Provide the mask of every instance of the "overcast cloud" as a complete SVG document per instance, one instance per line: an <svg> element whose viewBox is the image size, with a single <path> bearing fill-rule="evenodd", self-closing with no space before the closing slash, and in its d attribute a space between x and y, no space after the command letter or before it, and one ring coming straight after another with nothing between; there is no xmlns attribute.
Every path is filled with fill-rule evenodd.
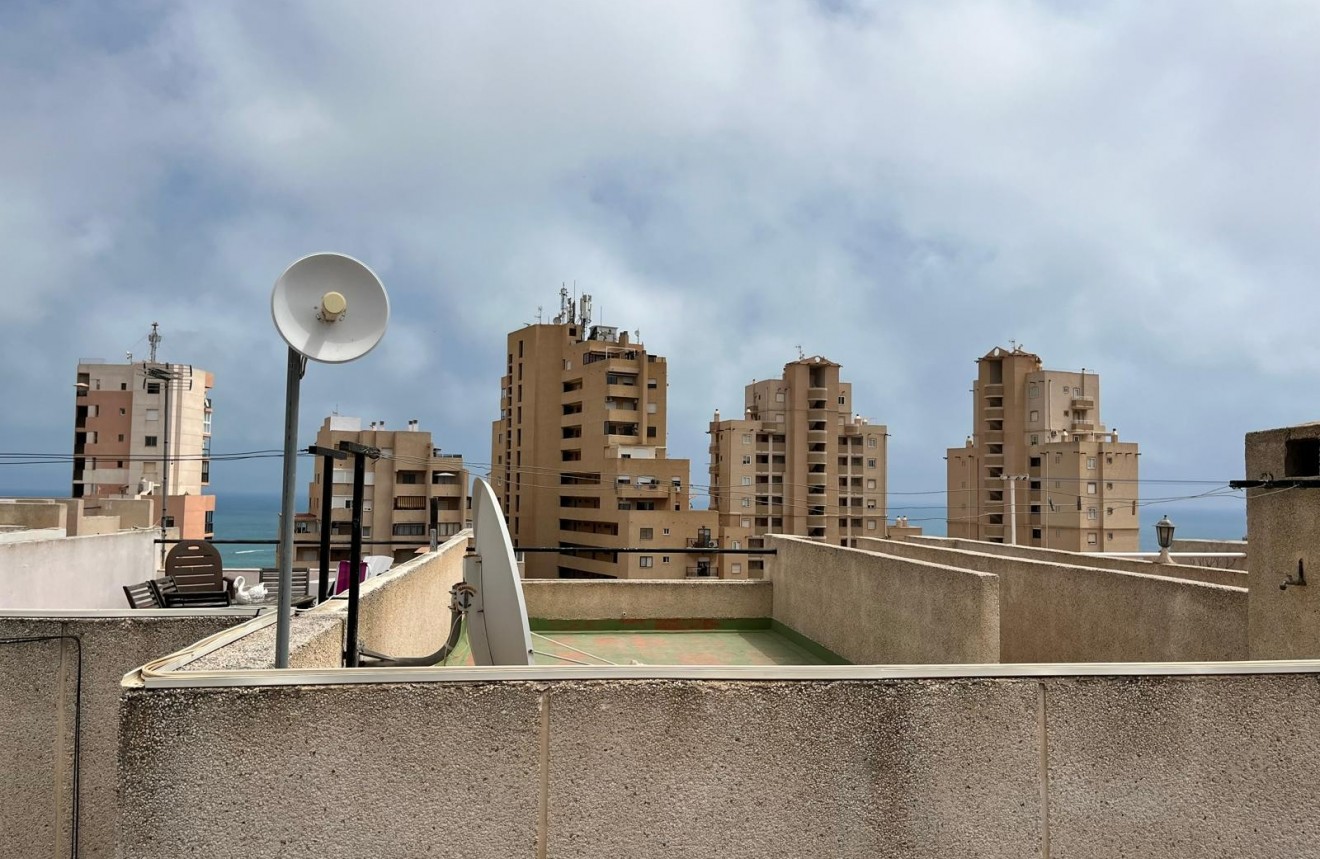
<svg viewBox="0 0 1320 859"><path fill-rule="evenodd" d="M746 382L777 375L799 348L843 363L859 412L890 427L891 493L944 489L944 449L969 433L973 358L1014 339L1056 368L1100 371L1106 422L1143 446L1143 478L1227 480L1241 476L1244 432L1317 418L1316 272L1320 271L1320 7L1312 2L700 3L111 3L99 1L0 5L0 270L1 450L64 453L72 447L73 375L79 357L144 357L150 322L162 324L162 358L214 371L216 452L280 447L285 350L269 319L269 288L288 263L309 252L338 249L371 264L389 289L394 317L381 347L354 365L310 367L303 389L303 442L331 409L400 426L413 417L484 471L507 331L555 310L562 281L595 295L598 320L634 331L670 362L670 455L692 459L694 483L706 484L706 426L714 409L737 414ZM216 489L279 488L277 460L215 467ZM67 490L68 468L0 467L0 487Z"/></svg>

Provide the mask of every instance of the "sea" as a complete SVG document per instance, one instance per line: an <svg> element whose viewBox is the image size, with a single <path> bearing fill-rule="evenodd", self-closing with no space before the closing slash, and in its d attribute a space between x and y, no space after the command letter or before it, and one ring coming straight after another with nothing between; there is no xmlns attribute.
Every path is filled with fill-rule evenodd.
<svg viewBox="0 0 1320 859"><path fill-rule="evenodd" d="M225 540L277 540L281 500L279 492L218 492L214 520L215 540L227 567L271 567L275 565L275 545L226 544ZM1246 535L1245 501L1240 498L1223 498L1187 499L1180 502L1149 504L1141 509L1140 551L1159 551L1153 524L1166 514L1176 526L1176 538L1240 540ZM944 507L893 505L891 500L889 519L907 514L910 524L921 526L926 534L942 536L947 532ZM305 496L296 499L295 510L306 511L307 503ZM19 491L12 494L39 497L50 493L38 491L27 492Z"/></svg>
<svg viewBox="0 0 1320 859"><path fill-rule="evenodd" d="M226 544L225 540L278 540L281 497L280 492L227 492L217 494L214 522L214 538L227 568L244 567L274 567L276 562L276 545ZM306 500L299 499L295 506L296 511L306 510Z"/></svg>
<svg viewBox="0 0 1320 859"><path fill-rule="evenodd" d="M1175 539L1194 539L1243 540L1246 534L1246 515L1244 498L1223 498L1191 499L1176 503L1161 503L1149 504L1140 509L1140 552L1155 552L1159 551L1154 526L1161 517L1167 515L1175 527ZM908 515L910 524L922 527L925 534L939 536L946 535L945 508L916 507L906 508L890 505L889 512L891 522L895 516Z"/></svg>

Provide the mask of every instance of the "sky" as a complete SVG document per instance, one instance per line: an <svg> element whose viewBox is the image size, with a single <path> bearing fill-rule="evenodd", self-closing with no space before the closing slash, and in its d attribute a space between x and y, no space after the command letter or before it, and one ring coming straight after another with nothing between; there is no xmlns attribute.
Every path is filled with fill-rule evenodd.
<svg viewBox="0 0 1320 859"><path fill-rule="evenodd" d="M668 3L48 2L0 3L0 396L0 453L70 453L76 365L80 358L143 359L151 322L161 324L161 358L214 372L214 452L273 450L282 446L285 348L270 319L270 288L289 263L313 251L340 251L368 263L389 290L392 320L379 347L351 365L311 364L302 386L301 445L332 410L400 427L413 418L480 473L487 469L507 332L556 312L561 284L594 295L596 321L633 331L669 362L669 456L691 458L694 484L706 484L708 420L741 410L744 384L776 376L801 351L841 362L859 413L889 427L890 511L942 518L945 452L972 431L970 388L978 355L1017 342L1051 367L1101 373L1104 422L1142 446L1143 499L1197 494L1242 476L1245 432L1317 419L1316 273L1320 271L1320 5L1310 2L672 2ZM279 490L278 458L214 465L216 491ZM0 495L25 489L67 493L70 467L0 464Z"/></svg>

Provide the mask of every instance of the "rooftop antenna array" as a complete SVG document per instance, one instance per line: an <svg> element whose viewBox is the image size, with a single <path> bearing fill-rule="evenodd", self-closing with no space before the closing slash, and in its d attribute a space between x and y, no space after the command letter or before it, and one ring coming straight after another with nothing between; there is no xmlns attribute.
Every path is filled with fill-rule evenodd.
<svg viewBox="0 0 1320 859"><path fill-rule="evenodd" d="M158 346L163 338L158 332L158 322L152 322L152 332L148 336L148 341L150 345L149 362L153 364L157 362L157 352Z"/></svg>
<svg viewBox="0 0 1320 859"><path fill-rule="evenodd" d="M383 336L389 320L389 300L382 282L364 263L339 253L316 253L294 261L277 280L271 294L271 314L277 330L288 345L282 501L280 527L279 593L276 644L276 668L288 668L292 578L294 508L300 383L308 359L326 363L345 363L361 357L373 349Z"/></svg>

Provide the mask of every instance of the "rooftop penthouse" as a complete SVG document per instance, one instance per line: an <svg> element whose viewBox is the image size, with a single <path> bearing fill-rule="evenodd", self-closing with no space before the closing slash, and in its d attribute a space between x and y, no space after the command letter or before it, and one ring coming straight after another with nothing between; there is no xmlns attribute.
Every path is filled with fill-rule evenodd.
<svg viewBox="0 0 1320 859"><path fill-rule="evenodd" d="M171 857L198 850L213 856L441 855L482 856L916 856L1309 855L1320 820L1320 639L1304 620L1310 588L1281 586L1320 538L1293 524L1320 502L1320 492L1250 488L1247 572L943 538L865 539L847 549L797 537L766 536L777 557L768 580L523 581L536 650L577 659L517 668L452 664L421 668L343 668L345 602L333 599L292 618L290 669L273 670L274 616L263 609L208 609L103 613L8 612L0 621L7 656L0 671L0 735L17 738L0 798L11 812L0 839L3 855L95 855ZM360 632L366 646L396 655L433 652L447 636L449 590L463 578L468 532L362 585ZM749 659L710 664L702 637L738 633ZM1293 435L1248 437L1248 475L1257 473L1255 456L1278 457ZM1277 623L1255 622L1270 605ZM616 649L592 649L608 635Z"/></svg>

